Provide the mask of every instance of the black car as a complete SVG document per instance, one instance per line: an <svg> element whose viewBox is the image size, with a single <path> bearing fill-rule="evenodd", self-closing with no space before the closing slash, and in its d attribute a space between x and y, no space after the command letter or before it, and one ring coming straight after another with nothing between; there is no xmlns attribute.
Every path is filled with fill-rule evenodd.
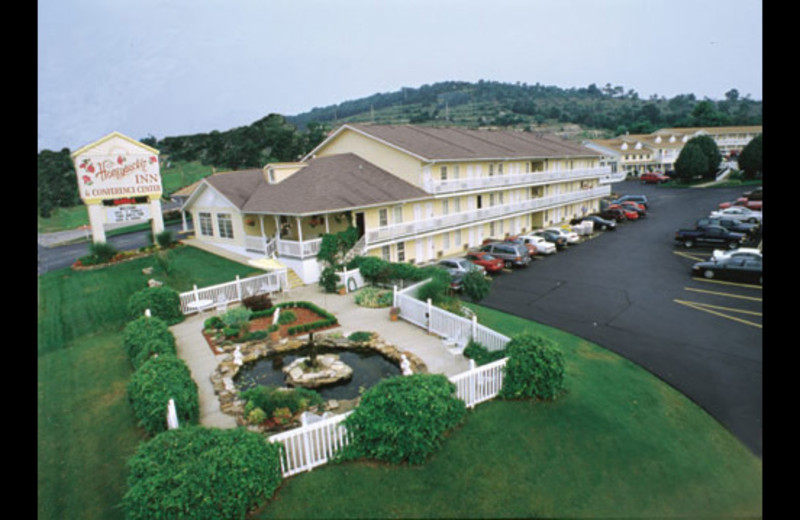
<svg viewBox="0 0 800 520"><path fill-rule="evenodd" d="M620 209L610 209L606 208L595 214L595 215L607 220L612 220L618 223L623 222L628 220L624 212Z"/></svg>
<svg viewBox="0 0 800 520"><path fill-rule="evenodd" d="M591 215L587 216L573 219L570 222L571 225L577 225L584 221L592 221L594 224L594 229L597 230L598 229L602 231L611 230L616 230L616 222L612 220L605 219L597 215Z"/></svg>
<svg viewBox="0 0 800 520"><path fill-rule="evenodd" d="M632 201L642 205L647 209L648 207L648 198L644 195L638 195L628 194L630 195L625 195L611 202L611 204L619 204L626 201Z"/></svg>
<svg viewBox="0 0 800 520"><path fill-rule="evenodd" d="M762 284L762 260L755 258L732 257L713 261L700 262L693 265L692 272L694 276L702 276L709 279L718 278L727 280L758 284Z"/></svg>
<svg viewBox="0 0 800 520"><path fill-rule="evenodd" d="M759 228L758 224L750 223L727 218L702 218L697 221L695 225L697 229L702 229L711 226L720 226L727 229L729 231L751 235L755 234Z"/></svg>
<svg viewBox="0 0 800 520"><path fill-rule="evenodd" d="M558 234L558 233L546 230L541 230L533 233L534 235L543 237L547 241L555 244L557 249L560 250L567 246L567 241L566 237Z"/></svg>

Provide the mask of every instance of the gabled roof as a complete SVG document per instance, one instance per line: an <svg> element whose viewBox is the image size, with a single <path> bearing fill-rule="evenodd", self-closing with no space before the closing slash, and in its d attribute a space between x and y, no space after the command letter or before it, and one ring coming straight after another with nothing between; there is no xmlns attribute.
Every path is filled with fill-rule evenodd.
<svg viewBox="0 0 800 520"><path fill-rule="evenodd" d="M70 155L73 159L79 155L83 154L88 150L98 146L107 141L114 138L119 138L131 144L144 149L151 153L158 155L161 153L157 150L125 135L115 131L97 140L74 151Z"/></svg>
<svg viewBox="0 0 800 520"><path fill-rule="evenodd" d="M345 210L430 197L426 192L410 184L352 153L346 153L311 159L306 166L282 181L272 184L267 181L262 170L249 170L212 175L203 180L244 213L262 213L288 215L306 215Z"/></svg>
<svg viewBox="0 0 800 520"><path fill-rule="evenodd" d="M428 127L409 125L346 124L338 129L316 149L323 148L326 142L334 138L340 133L348 129L387 144L397 149L426 161L494 160L537 158L594 157L600 155L595 151L556 136L529 132L501 130L476 130L454 127Z"/></svg>

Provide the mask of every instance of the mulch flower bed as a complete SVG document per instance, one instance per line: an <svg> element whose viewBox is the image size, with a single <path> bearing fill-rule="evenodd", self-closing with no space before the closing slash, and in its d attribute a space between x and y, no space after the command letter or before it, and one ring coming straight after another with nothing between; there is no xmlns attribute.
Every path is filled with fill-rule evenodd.
<svg viewBox="0 0 800 520"><path fill-rule="evenodd" d="M278 333L281 339L293 337L287 330L291 327L311 323L324 319L324 317L309 309L298 307L283 307L281 313L290 310L296 315L297 319L291 323L279 325ZM249 332L254 332L268 329L273 324L273 316L267 316L253 319L249 321ZM210 335L203 331L203 335L208 343L210 348L215 355L224 354L225 352L221 347L221 343L225 341L236 342L236 338L216 340L213 333ZM326 327L322 327L312 332L324 331L340 326L337 324Z"/></svg>

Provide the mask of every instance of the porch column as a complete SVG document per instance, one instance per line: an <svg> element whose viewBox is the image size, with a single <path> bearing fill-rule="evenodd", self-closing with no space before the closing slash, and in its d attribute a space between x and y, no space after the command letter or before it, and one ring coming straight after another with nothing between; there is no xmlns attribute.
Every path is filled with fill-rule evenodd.
<svg viewBox="0 0 800 520"><path fill-rule="evenodd" d="M300 217L296 217L297 228L298 232L298 238L299 242L303 243L302 230L301 221Z"/></svg>
<svg viewBox="0 0 800 520"><path fill-rule="evenodd" d="M187 224L186 216L186 212L182 210L181 211L182 227L182 231L184 232L188 231Z"/></svg>
<svg viewBox="0 0 800 520"><path fill-rule="evenodd" d="M327 214L324 215L325 223L325 230L326 234L328 234L330 233L329 226L329 215Z"/></svg>

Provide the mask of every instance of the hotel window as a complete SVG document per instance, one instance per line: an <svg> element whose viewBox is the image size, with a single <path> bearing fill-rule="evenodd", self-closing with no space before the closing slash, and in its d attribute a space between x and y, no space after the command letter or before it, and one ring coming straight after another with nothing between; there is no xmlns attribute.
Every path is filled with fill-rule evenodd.
<svg viewBox="0 0 800 520"><path fill-rule="evenodd" d="M500 163L497 166L497 171L498 175L502 175L503 173L503 165L504 164Z"/></svg>
<svg viewBox="0 0 800 520"><path fill-rule="evenodd" d="M393 209L393 221L395 224L404 222L403 221L403 215L402 206L395 206Z"/></svg>
<svg viewBox="0 0 800 520"><path fill-rule="evenodd" d="M454 201L454 212L456 213L460 213L461 210L460 205L460 198L455 198Z"/></svg>
<svg viewBox="0 0 800 520"><path fill-rule="evenodd" d="M449 212L449 201L445 199L446 200L442 200L442 213L443 215L447 215Z"/></svg>
<svg viewBox="0 0 800 520"><path fill-rule="evenodd" d="M490 163L488 166L489 170L488 171L488 176L490 176L490 177L494 175L494 164Z"/></svg>
<svg viewBox="0 0 800 520"><path fill-rule="evenodd" d="M453 178L455 179L459 179L460 175L460 169L459 165L454 165L453 170Z"/></svg>
<svg viewBox="0 0 800 520"><path fill-rule="evenodd" d="M201 235L206 236L213 236L213 229L211 215L210 213L199 213L199 217L200 231Z"/></svg>
<svg viewBox="0 0 800 520"><path fill-rule="evenodd" d="M441 180L443 181L447 180L447 166L441 166L440 170Z"/></svg>
<svg viewBox="0 0 800 520"><path fill-rule="evenodd" d="M382 259L386 261L390 261L390 246L386 245L381 248L382 258Z"/></svg>
<svg viewBox="0 0 800 520"><path fill-rule="evenodd" d="M388 212L384 207L383 209L379 209L379 226L382 227L386 227L388 224Z"/></svg>
<svg viewBox="0 0 800 520"><path fill-rule="evenodd" d="M454 231L454 243L455 247L460 247L462 243L461 229Z"/></svg>
<svg viewBox="0 0 800 520"><path fill-rule="evenodd" d="M443 250L447 252L450 248L450 234L449 232L442 234L443 238Z"/></svg>
<svg viewBox="0 0 800 520"><path fill-rule="evenodd" d="M220 237L230 239L234 238L233 231L233 227L232 222L231 215L226 213L221 213L217 215L218 225Z"/></svg>
<svg viewBox="0 0 800 520"><path fill-rule="evenodd" d="M400 262L404 262L405 260L404 242L400 242L396 244L397 252L397 261Z"/></svg>

